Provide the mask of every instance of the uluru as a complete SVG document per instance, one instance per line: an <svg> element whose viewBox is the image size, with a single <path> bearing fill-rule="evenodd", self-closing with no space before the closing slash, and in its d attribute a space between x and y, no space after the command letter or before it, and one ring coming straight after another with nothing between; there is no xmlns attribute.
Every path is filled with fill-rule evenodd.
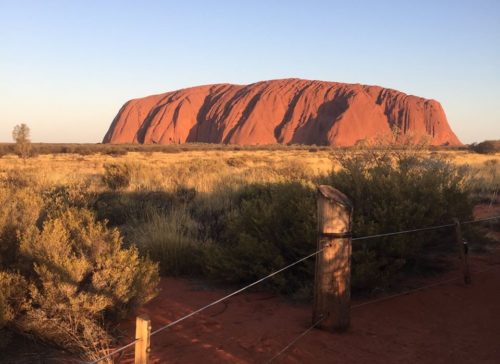
<svg viewBox="0 0 500 364"><path fill-rule="evenodd" d="M431 145L462 145L449 126L444 110L438 101L405 94L396 90L376 86L296 79L283 79L258 82L247 85L216 84L193 87L132 100L125 103L117 114L103 140L104 143L124 143L167 144L197 142L247 145L268 144L299 144L341 146L350 146L362 141L377 140L393 134L396 129L401 135L412 136L415 140L425 138Z"/></svg>

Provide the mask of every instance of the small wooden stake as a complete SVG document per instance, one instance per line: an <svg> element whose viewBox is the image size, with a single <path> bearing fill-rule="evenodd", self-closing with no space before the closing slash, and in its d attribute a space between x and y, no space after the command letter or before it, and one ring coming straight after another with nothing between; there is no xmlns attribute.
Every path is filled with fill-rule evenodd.
<svg viewBox="0 0 500 364"><path fill-rule="evenodd" d="M135 346L135 364L149 364L150 342L151 323L148 315L142 315L136 317L136 338L137 340Z"/></svg>
<svg viewBox="0 0 500 364"><path fill-rule="evenodd" d="M331 331L343 331L348 329L350 322L350 287L351 265L351 232L353 205L344 194L330 186L323 185L318 188L317 206L318 212L318 250L324 250L316 255L315 279L314 288L313 324L321 320L317 327Z"/></svg>
<svg viewBox="0 0 500 364"><path fill-rule="evenodd" d="M471 284L471 279L468 262L468 247L467 243L463 239L462 235L461 226L459 220L455 218L454 222L456 226L456 239L459 250L461 262L462 262L462 267L464 278L465 284Z"/></svg>

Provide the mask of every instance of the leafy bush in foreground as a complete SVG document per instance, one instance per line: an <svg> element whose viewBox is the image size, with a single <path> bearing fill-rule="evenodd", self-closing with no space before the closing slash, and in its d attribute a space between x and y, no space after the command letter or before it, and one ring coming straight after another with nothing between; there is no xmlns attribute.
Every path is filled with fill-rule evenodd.
<svg viewBox="0 0 500 364"><path fill-rule="evenodd" d="M120 317L152 298L155 294L158 281L158 266L147 259L139 257L137 249L133 246L124 249L119 230L107 228L105 223L96 221L94 213L87 209L49 205L51 210L42 212L43 220L37 222L36 212L28 202L30 193L23 190L15 192L2 190L2 200L5 211L18 211L19 217L28 216L29 220L15 219L10 222L3 217L1 223L1 247L9 246L9 259L3 259L0 265L0 328L9 327L80 354L90 360L107 348L112 339L104 323Z"/></svg>

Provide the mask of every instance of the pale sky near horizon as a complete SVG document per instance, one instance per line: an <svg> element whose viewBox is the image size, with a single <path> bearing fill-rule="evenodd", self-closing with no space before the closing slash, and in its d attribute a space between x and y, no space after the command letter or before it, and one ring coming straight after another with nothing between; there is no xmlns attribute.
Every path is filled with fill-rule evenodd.
<svg viewBox="0 0 500 364"><path fill-rule="evenodd" d="M202 84L226 82L244 84L262 80L293 77L353 83L374 84L437 100L442 103L452 128L463 143L500 138L500 0L454 1L439 0L427 1L294 1L290 0L216 1L10 1L0 0L0 142L10 142L13 126L23 122L30 126L33 142L100 142L119 108L129 99Z"/></svg>

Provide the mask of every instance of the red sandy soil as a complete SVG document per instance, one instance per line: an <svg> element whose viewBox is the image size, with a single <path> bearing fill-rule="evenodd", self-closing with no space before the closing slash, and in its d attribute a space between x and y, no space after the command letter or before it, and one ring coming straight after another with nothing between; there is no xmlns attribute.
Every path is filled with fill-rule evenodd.
<svg viewBox="0 0 500 364"><path fill-rule="evenodd" d="M472 285L465 285L461 279L413 293L371 303L352 309L352 322L350 330L342 335L314 329L278 358L274 363L500 363L500 249L496 245L488 254L471 254ZM151 338L152 363L264 363L311 324L311 306L292 304L283 298L263 293L244 293L215 306ZM230 290L208 289L201 284L187 280L166 278L161 281L161 294L139 312L148 314L152 321L153 330L227 294ZM455 269L439 277L412 282L411 287L418 287L461 276L458 259ZM492 209L482 206L476 208L477 218L499 214L499 205ZM128 352L120 362L130 363L133 353ZM133 322L128 322L126 331L133 337ZM355 300L353 307L364 302Z"/></svg>
<svg viewBox="0 0 500 364"><path fill-rule="evenodd" d="M128 101L117 114L103 140L106 143L146 143L165 144L194 142L240 144L245 145L286 143L350 146L361 140L367 141L390 137L395 126L405 135L418 139L425 137L433 145L460 145L460 142L449 126L445 113L439 102L410 95L394 90L376 86L296 79L284 79L258 82L248 85L217 84L193 87Z"/></svg>

